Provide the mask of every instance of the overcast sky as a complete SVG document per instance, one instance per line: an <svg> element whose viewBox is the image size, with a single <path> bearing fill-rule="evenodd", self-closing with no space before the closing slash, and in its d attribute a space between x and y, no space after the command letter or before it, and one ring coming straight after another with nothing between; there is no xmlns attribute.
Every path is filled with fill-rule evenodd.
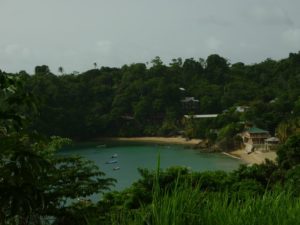
<svg viewBox="0 0 300 225"><path fill-rule="evenodd" d="M287 57L290 52L298 52L300 48L300 0L0 0L0 69L9 72L17 72L23 69L32 74L35 66L44 64L49 65L52 72L57 73L58 67L62 66L66 72L79 71L84 71L93 67L95 61L99 66L120 66L137 62L144 62L151 61L155 56L159 56L168 64L172 58L205 58L211 54L216 53L228 59L233 63L240 61L250 64L261 61L267 58L279 59Z"/></svg>

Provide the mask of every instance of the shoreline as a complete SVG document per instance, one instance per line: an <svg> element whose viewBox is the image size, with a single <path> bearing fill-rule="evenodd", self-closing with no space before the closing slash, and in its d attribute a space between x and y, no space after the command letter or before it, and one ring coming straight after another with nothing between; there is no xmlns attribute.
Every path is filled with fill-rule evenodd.
<svg viewBox="0 0 300 225"><path fill-rule="evenodd" d="M122 141L135 142L161 143L168 144L174 144L187 145L191 146L196 145L202 142L202 140L200 139L193 139L187 140L184 138L180 136L175 136L177 137L123 137L105 138L108 140Z"/></svg>
<svg viewBox="0 0 300 225"><path fill-rule="evenodd" d="M188 146L195 146L202 142L202 140L200 139L193 139L187 140L187 139L180 136L175 136L177 137L121 137L101 138L96 140L100 140L123 141L130 142L151 143L170 144L176 144ZM236 150L228 152L219 152L229 157L233 158L238 159L249 165L257 164L261 164L265 162L266 158L272 161L275 161L277 156L275 151L265 152L257 151L250 153L252 154L247 154L245 150L243 149L238 149L240 150Z"/></svg>
<svg viewBox="0 0 300 225"><path fill-rule="evenodd" d="M228 152L223 152L223 154L227 155L234 158L237 158L245 162L246 164L251 165L256 164L260 164L264 163L266 159L273 161L277 161L276 160L277 155L276 152L272 151L267 152L255 151L250 154L246 153L247 152L243 149L238 149L240 150L231 151L227 153Z"/></svg>

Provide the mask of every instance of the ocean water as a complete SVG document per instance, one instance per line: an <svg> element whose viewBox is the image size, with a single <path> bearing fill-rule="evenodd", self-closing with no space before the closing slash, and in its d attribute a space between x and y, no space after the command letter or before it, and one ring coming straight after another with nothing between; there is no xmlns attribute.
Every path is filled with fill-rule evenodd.
<svg viewBox="0 0 300 225"><path fill-rule="evenodd" d="M137 168L157 169L158 157L160 158L160 168L167 168L173 166L182 166L189 167L191 170L196 171L218 170L231 171L238 168L239 165L243 163L241 160L235 159L220 153L202 153L197 150L191 149L181 145L165 145L149 143L119 142L109 142L105 143L80 143L60 150L58 154L65 155L78 155L90 160L94 161L97 166L107 175L105 176L114 178L118 181L112 190L121 190L129 186L140 178ZM106 164L106 162L111 160L117 160L117 163L110 164ZM111 158L115 153L117 158ZM114 170L115 166L120 168L118 170Z"/></svg>

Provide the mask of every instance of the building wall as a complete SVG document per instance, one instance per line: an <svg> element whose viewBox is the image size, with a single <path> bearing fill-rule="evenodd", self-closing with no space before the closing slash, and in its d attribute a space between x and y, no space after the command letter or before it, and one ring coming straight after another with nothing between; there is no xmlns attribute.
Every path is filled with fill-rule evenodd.
<svg viewBox="0 0 300 225"><path fill-rule="evenodd" d="M265 140L270 137L270 134L268 133L253 133L245 132L240 136L242 136L243 142L245 146L246 151L248 152L254 150L258 150L265 151L266 149Z"/></svg>

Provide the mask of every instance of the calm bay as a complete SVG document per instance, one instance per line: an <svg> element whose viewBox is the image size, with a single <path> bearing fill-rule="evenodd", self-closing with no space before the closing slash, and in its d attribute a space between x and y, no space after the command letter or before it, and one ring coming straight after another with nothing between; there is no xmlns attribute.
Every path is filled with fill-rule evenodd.
<svg viewBox="0 0 300 225"><path fill-rule="evenodd" d="M137 169L142 168L155 169L157 166L158 158L160 158L160 167L164 169L173 166L184 166L189 168L194 171L207 171L218 170L231 171L238 168L239 165L244 163L240 160L232 158L220 153L203 153L198 150L191 149L181 145L165 145L149 143L119 142L107 142L103 143L80 143L63 149L59 151L59 155L78 155L95 162L95 164L107 175L105 176L114 178L118 181L112 190L121 190L130 186L133 182L138 180L140 176ZM116 163L107 164L106 162L116 160Z"/></svg>

